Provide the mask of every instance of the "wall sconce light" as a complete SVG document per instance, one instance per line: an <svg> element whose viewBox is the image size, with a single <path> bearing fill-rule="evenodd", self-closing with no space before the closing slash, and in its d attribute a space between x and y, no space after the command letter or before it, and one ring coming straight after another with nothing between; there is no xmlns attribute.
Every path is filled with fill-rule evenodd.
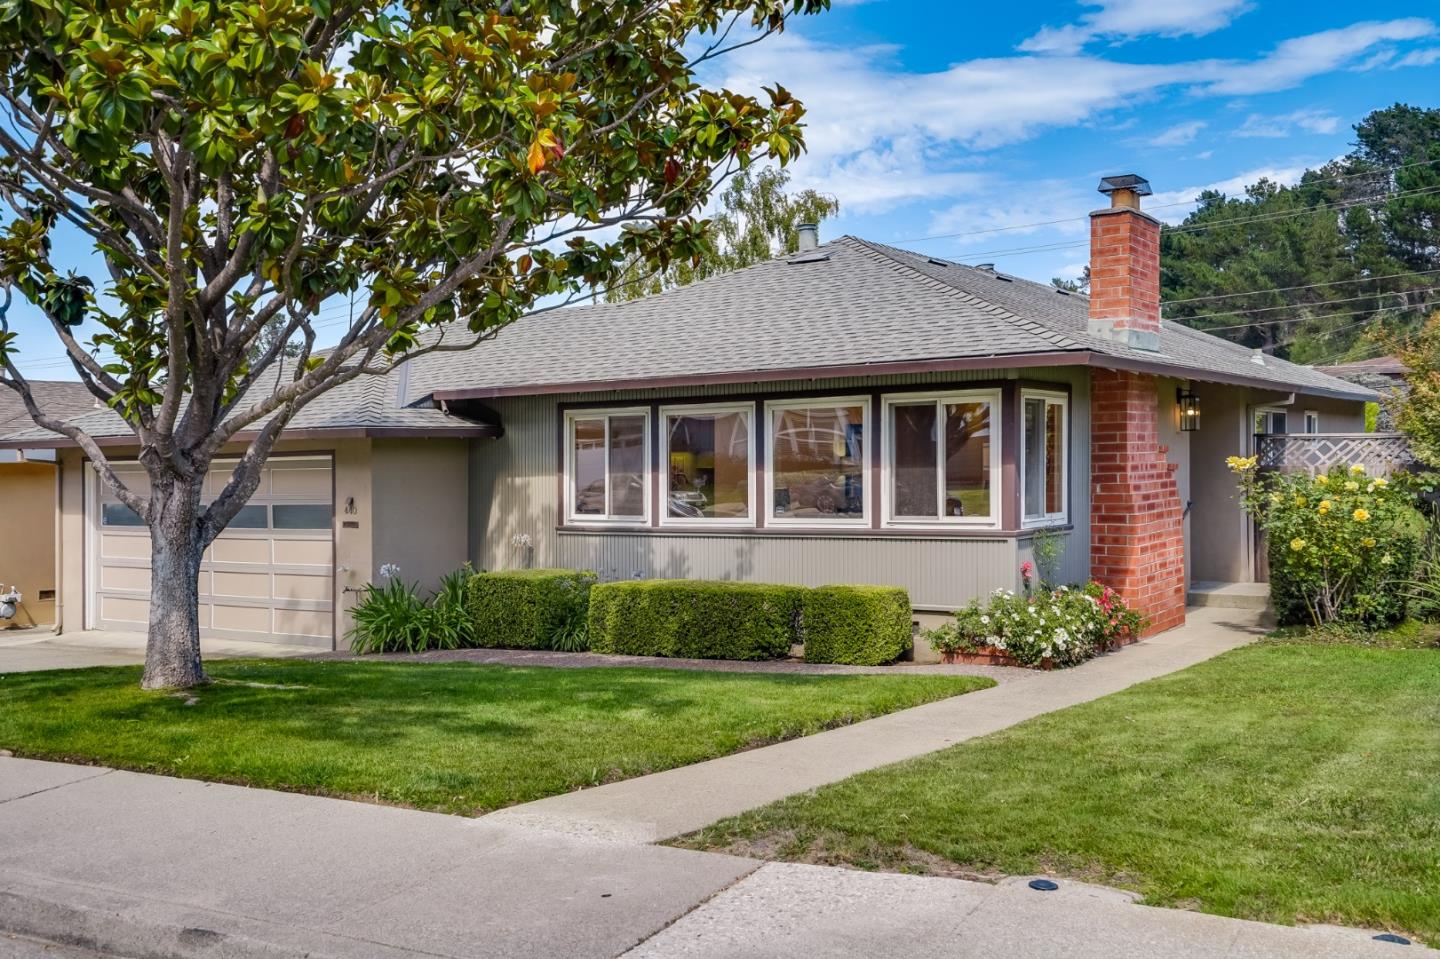
<svg viewBox="0 0 1440 959"><path fill-rule="evenodd" d="M1176 399L1179 418L1179 430L1184 431L1195 431L1199 429L1201 416L1199 398L1197 394L1185 388L1177 388Z"/></svg>

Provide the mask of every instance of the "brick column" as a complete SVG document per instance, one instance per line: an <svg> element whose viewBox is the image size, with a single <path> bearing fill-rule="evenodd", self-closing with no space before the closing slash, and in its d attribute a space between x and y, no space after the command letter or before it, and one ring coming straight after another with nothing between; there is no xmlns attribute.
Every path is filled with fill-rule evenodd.
<svg viewBox="0 0 1440 959"><path fill-rule="evenodd" d="M1159 400L1156 377L1133 372L1093 369L1091 392L1091 577L1115 589L1131 604L1149 618L1148 636L1185 623L1185 582L1183 510L1174 473L1176 466L1168 462L1158 437Z"/></svg>

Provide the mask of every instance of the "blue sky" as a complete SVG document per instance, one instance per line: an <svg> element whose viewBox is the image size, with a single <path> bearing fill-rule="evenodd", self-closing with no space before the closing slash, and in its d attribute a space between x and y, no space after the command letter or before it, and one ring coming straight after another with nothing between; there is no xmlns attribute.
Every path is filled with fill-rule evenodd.
<svg viewBox="0 0 1440 959"><path fill-rule="evenodd" d="M843 212L823 233L850 233L968 262L995 261L1003 271L1041 280L1077 273L1086 260L1084 214L1103 203L1094 188L1103 175L1134 172L1151 180L1157 215L1178 220L1190 209L1181 203L1206 186L1233 192L1264 174L1285 181L1348 150L1353 124L1371 110L1398 102L1440 107L1440 29L1427 4L1380 1L1361 5L1321 0L1103 0L1099 2L962 3L939 0L835 0L831 14L797 20L784 35L739 52L717 72L729 83L744 88L778 78L810 108L809 153L793 166L794 183L838 196ZM962 237L939 236L1063 218L1067 224ZM1074 242L1071 248L1023 253L992 252Z"/></svg>
<svg viewBox="0 0 1440 959"><path fill-rule="evenodd" d="M1285 181L1348 150L1353 124L1371 110L1397 102L1440 107L1440 17L1422 4L1376 0L1360 5L1321 0L1111 0L1092 3L967 3L939 0L835 0L831 13L796 20L786 33L730 55L705 79L752 91L778 80L807 102L809 152L793 165L794 184L838 196L843 211L821 231L828 237L849 233L967 262L995 262L1003 271L1040 280L1077 274L1087 259L1085 214L1103 202L1094 191L1101 175L1134 172L1149 178L1157 194L1149 202L1157 215L1178 220L1197 191L1210 186L1232 192L1264 175ZM37 378L69 376L60 346L33 308L19 302L10 314L21 332L22 368ZM63 265L93 269L83 248L59 253ZM966 236L944 236L1054 220L1064 223ZM1055 248L1031 252L1002 252L1043 246Z"/></svg>

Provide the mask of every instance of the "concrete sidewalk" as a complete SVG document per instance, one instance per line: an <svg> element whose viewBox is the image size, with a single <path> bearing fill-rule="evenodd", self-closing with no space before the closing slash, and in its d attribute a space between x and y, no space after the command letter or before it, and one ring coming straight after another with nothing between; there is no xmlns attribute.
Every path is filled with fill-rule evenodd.
<svg viewBox="0 0 1440 959"><path fill-rule="evenodd" d="M1182 669L1247 643L1263 633L1259 611L1209 608L1190 610L1186 625L1068 670L1034 672L1000 686L897 712L842 728L651 775L543 799L492 813L489 820L620 842L653 842L688 833L727 817L885 765L928 753Z"/></svg>
<svg viewBox="0 0 1440 959"><path fill-rule="evenodd" d="M645 957L929 956L1106 959L1401 957L1425 952L1372 942L1365 933L1284 928L1132 905L1127 895L1065 883L1057 893L1036 893L1024 887L761 862L671 848L602 842L504 824L495 817L473 820L394 808L94 768L0 758L0 930L132 959L215 959L462 957ZM43 955L27 943L21 956Z"/></svg>
<svg viewBox="0 0 1440 959"><path fill-rule="evenodd" d="M146 638L143 633L91 630L55 635L48 626L33 629L0 631L0 674L101 666L140 665L144 663ZM202 654L206 659L295 657L315 654L313 647L207 638L202 638Z"/></svg>

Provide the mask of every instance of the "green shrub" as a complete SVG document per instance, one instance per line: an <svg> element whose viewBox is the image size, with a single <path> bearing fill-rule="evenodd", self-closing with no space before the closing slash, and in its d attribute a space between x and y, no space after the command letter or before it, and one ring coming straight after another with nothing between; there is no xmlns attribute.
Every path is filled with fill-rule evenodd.
<svg viewBox="0 0 1440 959"><path fill-rule="evenodd" d="M469 578L468 603L474 629L473 644L480 647L497 648L550 649L559 644L574 647L575 623L585 621L591 589L597 577L593 572L556 569L525 570L477 573Z"/></svg>
<svg viewBox="0 0 1440 959"><path fill-rule="evenodd" d="M467 603L468 583L474 571L468 564L442 577L440 586L430 598L431 630L430 648L451 649L473 646L475 637L474 621Z"/></svg>
<svg viewBox="0 0 1440 959"><path fill-rule="evenodd" d="M910 649L912 641L912 610L907 590L896 587L855 585L851 586L839 585L808 590L803 598L802 617L806 661L813 663L833 663L853 665L880 665L894 662Z"/></svg>
<svg viewBox="0 0 1440 959"><path fill-rule="evenodd" d="M783 658L798 639L798 621L804 588L780 585L690 580L638 580L599 584L591 592L589 623L590 648L595 652L685 658L753 660Z"/></svg>
<svg viewBox="0 0 1440 959"><path fill-rule="evenodd" d="M1337 466L1315 476L1259 472L1255 457L1232 457L1226 462L1239 478L1243 506L1267 535L1272 600L1280 626L1347 622L1380 629L1403 620L1407 611L1407 594L1419 548L1421 521L1408 479L1369 478L1363 465Z"/></svg>
<svg viewBox="0 0 1440 959"><path fill-rule="evenodd" d="M418 652L431 648L455 648L431 645L444 640L432 630L434 612L418 594L417 586L405 583L397 578L391 578L383 586L367 585L361 598L351 612L353 625L347 635L354 653Z"/></svg>

